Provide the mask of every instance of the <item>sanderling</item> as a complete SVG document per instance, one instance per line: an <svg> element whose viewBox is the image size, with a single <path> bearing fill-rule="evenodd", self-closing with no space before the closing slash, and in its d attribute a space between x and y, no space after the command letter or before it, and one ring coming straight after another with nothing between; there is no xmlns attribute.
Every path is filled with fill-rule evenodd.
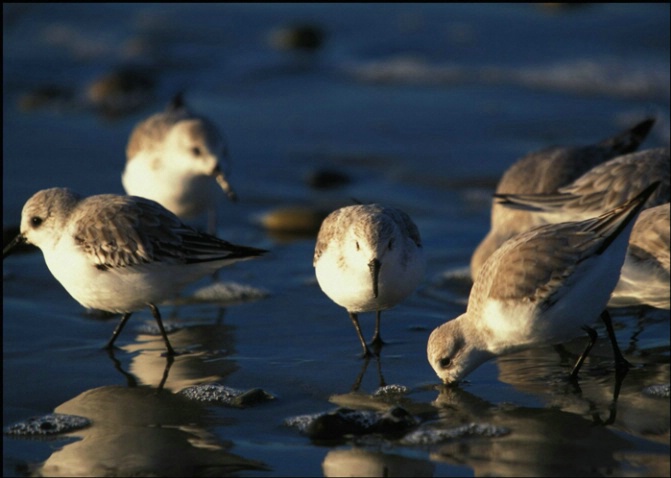
<svg viewBox="0 0 671 478"><path fill-rule="evenodd" d="M655 148L617 157L594 167L571 183L558 189L555 194L494 194L495 202L510 207L534 212L545 223L555 223L584 220L601 214L631 199L646 186L659 180L660 185L643 206L647 208L669 202L671 198L670 176L671 172L671 157L669 148Z"/></svg>
<svg viewBox="0 0 671 478"><path fill-rule="evenodd" d="M556 194L547 195L523 194L495 194L496 201L503 205L534 212L543 223L557 223L569 221L578 221L597 216L632 198L648 184L659 181L659 187L646 201L644 209L667 203L666 218L662 209L650 217L644 211L636 222L630 238L630 245L621 274L622 284L618 283L608 305L614 307L644 304L649 300L648 305L669 307L669 232L664 230L664 225L668 229L668 204L671 198L670 173L671 158L669 148L656 148L617 157L594 167L572 183L559 189ZM664 255L667 259L666 267L662 264ZM645 219L644 224L638 224Z"/></svg>
<svg viewBox="0 0 671 478"><path fill-rule="evenodd" d="M597 337L596 331L588 326L601 315L612 343L618 369L626 367L626 361L619 350L606 305L615 286L625 257L629 236L635 220L644 203L658 185L654 183L630 201L598 217L583 221L540 226L508 240L485 262L473 285L465 313L435 329L430 336L427 347L428 360L439 377L446 383L453 383L462 379L487 360L528 347L560 343L576 337L583 328L591 339L570 374L574 379Z"/></svg>
<svg viewBox="0 0 671 478"><path fill-rule="evenodd" d="M198 231L184 224L172 213L154 201L139 197L106 194L83 198L67 188L52 188L37 192L25 204L22 211L20 234L3 250L3 260L15 245L24 242L40 247L50 272L83 307L124 314L107 345L110 349L133 311L146 307L150 308L162 334L169 355L175 354L164 329L159 311L156 304L173 296L183 287L233 262L257 256L267 251L251 247L239 246Z"/></svg>
<svg viewBox="0 0 671 478"><path fill-rule="evenodd" d="M380 334L380 311L393 307L413 292L423 277L425 261L420 235L416 226L407 214L397 209L376 204L345 206L333 212L324 219L317 237L313 263L319 285L330 299L347 310L361 342L365 356L371 356L370 351L363 337L358 320L358 313L376 310L376 328L371 344L378 348L383 343Z"/></svg>
<svg viewBox="0 0 671 478"><path fill-rule="evenodd" d="M149 198L159 203L182 219L192 219L207 211L210 215L208 231L214 234L216 212L215 203L217 182L231 200L236 200L236 195L227 179L228 161L227 145L224 137L212 121L189 110L183 100L182 95L178 93L164 111L153 115L138 124L132 132L126 149L127 161L122 176L122 183L127 194Z"/></svg>
<svg viewBox="0 0 671 478"><path fill-rule="evenodd" d="M512 193L516 194L539 193L555 193L558 188L568 184L595 166L615 157L635 151L644 140L654 124L654 119L647 119L632 127L596 144L585 146L557 146L530 153L518 160L504 173L497 186L496 193ZM507 240L540 224L535 216L525 211L510 209L493 202L491 210L491 223L490 230L475 250L471 259L471 275L475 279L480 268L492 253Z"/></svg>
<svg viewBox="0 0 671 478"><path fill-rule="evenodd" d="M671 309L670 241L670 204L668 203L642 211L634 226L630 237L628 250L618 283L608 303L609 307L623 307L639 305L648 305L662 309Z"/></svg>

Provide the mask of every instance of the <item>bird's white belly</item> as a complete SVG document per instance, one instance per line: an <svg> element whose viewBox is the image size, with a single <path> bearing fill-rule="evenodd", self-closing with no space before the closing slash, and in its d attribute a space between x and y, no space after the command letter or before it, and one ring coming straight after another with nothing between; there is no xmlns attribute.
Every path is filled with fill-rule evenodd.
<svg viewBox="0 0 671 478"><path fill-rule="evenodd" d="M45 253L45 261L50 271L72 297L85 307L113 312L128 312L142 308L151 303L160 302L178 293L184 283L185 274L170 270L172 266L168 266L165 270L157 270L156 263L125 268L102 270L95 267L84 254L78 253L66 254L64 249Z"/></svg>
<svg viewBox="0 0 671 478"><path fill-rule="evenodd" d="M558 344L583 335L582 327L594 324L606 306L619 274L617 262L601 256L583 261L583 267L576 274L580 277L573 277L568 280L577 282L566 285L567 289L558 301L547 308L541 307L538 301L534 302L521 300L511 301L489 300L484 308L483 325L492 332L488 348L492 353L499 354L532 345Z"/></svg>
<svg viewBox="0 0 671 478"><path fill-rule="evenodd" d="M214 178L200 174L187 174L183 172L174 171L162 168L156 169L152 168L144 158L139 157L128 162L122 178L122 183L127 194L148 198L157 202L181 218L193 218L205 212L212 202L216 185Z"/></svg>
<svg viewBox="0 0 671 478"><path fill-rule="evenodd" d="M411 294L420 282L423 275L424 265L420 249L405 269L397 261L387 261L382 264L378 278L378 296L374 296L371 272L367 267L350 267L345 264L340 265L330 257L322 257L316 268L316 275L320 286L327 296L337 304L355 313L388 309L394 306Z"/></svg>

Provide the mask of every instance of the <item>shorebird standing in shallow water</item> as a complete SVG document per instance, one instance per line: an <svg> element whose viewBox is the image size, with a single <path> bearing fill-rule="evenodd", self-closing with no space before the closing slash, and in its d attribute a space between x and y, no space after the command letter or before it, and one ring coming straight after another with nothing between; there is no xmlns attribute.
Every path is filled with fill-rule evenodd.
<svg viewBox="0 0 671 478"><path fill-rule="evenodd" d="M13 247L23 242L31 243L41 249L49 270L73 298L85 307L124 314L107 345L110 349L134 310L149 307L158 325L169 355L175 355L166 333L156 304L174 296L185 286L233 262L258 256L267 251L255 248L235 245L187 226L175 215L156 202L140 197L105 194L83 198L67 188L54 188L39 191L28 200L23 208L19 235L3 251L3 260Z"/></svg>
<svg viewBox="0 0 671 478"><path fill-rule="evenodd" d="M601 315L612 344L618 369L626 369L628 364L619 350L606 305L619 277L632 227L645 202L659 184L654 183L628 202L598 217L582 221L540 226L507 241L485 262L472 287L466 312L438 327L430 335L427 347L428 361L444 383L458 382L489 359L525 348L548 344L558 344L577 337L583 329L589 336L589 343L572 370L571 377L576 378L583 362L597 338L597 332L589 326Z"/></svg>
<svg viewBox="0 0 671 478"><path fill-rule="evenodd" d="M346 206L338 209L325 218L318 234L313 262L320 287L330 299L347 310L355 328L363 349L364 356L372 355L359 327L358 314L362 312L376 311L375 333L371 344L378 349L383 343L380 333L380 321L381 311L395 306L413 292L422 279L425 266L425 259L419 232L416 226L407 214L397 209L376 204Z"/></svg>

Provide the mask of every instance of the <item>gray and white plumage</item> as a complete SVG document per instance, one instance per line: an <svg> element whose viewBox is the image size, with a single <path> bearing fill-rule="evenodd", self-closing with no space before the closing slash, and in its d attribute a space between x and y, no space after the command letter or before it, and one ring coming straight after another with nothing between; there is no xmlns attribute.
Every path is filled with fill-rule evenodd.
<svg viewBox="0 0 671 478"><path fill-rule="evenodd" d="M333 212L324 219L317 238L313 261L319 285L329 298L348 311L359 336L365 355L371 354L359 330L357 314L362 312L377 311L374 343L382 343L379 334L380 311L393 307L413 292L423 277L425 259L419 231L410 217L401 210L376 204L345 206Z"/></svg>
<svg viewBox="0 0 671 478"><path fill-rule="evenodd" d="M615 157L635 151L647 136L654 123L654 119L646 119L628 129L595 144L583 146L556 146L529 153L518 160L505 171L496 188L496 194L546 194L555 193L557 189L570 183L594 167ZM492 205L490 230L473 252L471 259L471 274L474 279L479 269L494 251L507 240L540 224L538 218L526 211L507 208L494 201Z"/></svg>
<svg viewBox="0 0 671 478"><path fill-rule="evenodd" d="M497 194L496 201L505 206L529 211L537 217L539 222L547 224L582 220L599 215L630 199L646 186L654 182L659 182L659 187L646 201L644 209L667 204L665 216L663 208L651 215L642 213L635 226L630 239L630 246L622 272L622 284L618 284L609 303L610 307L616 307L645 304L668 309L670 290L668 264L665 269L660 259L669 255L669 233L663 229L668 227L668 204L671 199L671 156L668 148L656 148L617 157L595 167L568 185L559 189L557 193L548 195L524 194ZM666 240L661 240L665 234Z"/></svg>
<svg viewBox="0 0 671 478"><path fill-rule="evenodd" d="M227 142L219 129L211 120L190 110L179 93L164 111L155 114L139 123L131 133L126 150L127 161L122 176L122 183L126 192L130 195L145 197L158 202L181 218L188 219L196 217L207 211L213 213L218 196L216 191L219 187L234 201L237 197L228 180L229 163Z"/></svg>
<svg viewBox="0 0 671 478"><path fill-rule="evenodd" d="M466 312L460 316L441 325L432 332L427 345L427 354L429 362L438 376L447 384L461 380L487 360L528 347L560 343L579 336L582 328L595 322L603 311L616 284L625 256L628 240L635 220L644 202L657 185L647 188L635 198L599 217L583 221L540 226L517 236L506 242L489 257L479 272L471 291Z"/></svg>
<svg viewBox="0 0 671 478"><path fill-rule="evenodd" d="M505 206L532 212L545 223L556 223L568 221L576 221L594 217L630 199L652 182L660 182L659 187L649 198L644 207L651 207L669 202L671 198L671 157L669 148L656 148L620 156L598 165L588 171L571 183L558 189L555 194L494 194L496 202Z"/></svg>
<svg viewBox="0 0 671 478"><path fill-rule="evenodd" d="M3 257L7 255L13 246L21 242L31 243L42 250L48 268L70 295L84 307L129 315L134 311L146 307L155 308L155 304L175 296L184 286L210 274L230 263L259 256L266 251L255 248L235 245L210 235L199 232L183 223L172 213L156 202L141 197L104 194L85 198L66 188L53 188L36 192L23 207L19 236L3 250Z"/></svg>

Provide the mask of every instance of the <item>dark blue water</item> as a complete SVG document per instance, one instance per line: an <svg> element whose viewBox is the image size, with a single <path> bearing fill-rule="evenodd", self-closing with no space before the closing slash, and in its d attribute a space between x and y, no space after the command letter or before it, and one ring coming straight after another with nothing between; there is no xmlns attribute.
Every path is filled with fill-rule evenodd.
<svg viewBox="0 0 671 478"><path fill-rule="evenodd" d="M617 404L613 408L614 377L608 341L599 341L576 390L562 380L568 370L551 347L511 355L480 367L459 390L443 391L426 359L426 341L432 329L464 311L470 285L465 272L472 252L488 229L490 196L502 172L523 153L555 144L585 144L598 141L651 115L658 121L643 147L669 146L669 4L589 5L563 8L534 5L263 5L132 5L3 5L3 226L18 225L22 206L35 191L63 185L85 194L122 193L120 178L128 135L138 120L162 108L176 91L184 88L189 104L221 125L229 141L238 205L221 198L219 235L232 241L272 250L264 259L237 264L220 272L219 280L237 287L239 302L222 304L202 303L161 307L167 323L180 329L170 336L174 347L192 352L176 358L160 395L154 393L166 369L160 338L141 329L152 320L148 312L137 312L120 338L113 358L101 350L116 322L89 316L51 276L40 253L12 255L3 266L3 426L56 411L91 417L93 426L54 441L3 437L4 476L101 474L309 476L350 472L359 475L467 475L656 476L669 474L669 400L643 393L647 386L669 384L669 311L639 310L614 311L618 340L634 367L625 378ZM420 229L429 260L426 280L413 296L383 316L384 347L379 362L358 359L359 345L346 313L320 292L312 266L314 236L281 238L264 229L259 218L280 207L297 205L330 210L353 200L389 203L410 213ZM409 390L397 402L424 420L424 426L445 430L466 423L488 424L510 431L504 436L465 435L429 445L410 444L389 436L316 443L284 423L287 418L348 406L359 410L386 409L391 403L372 396L382 381ZM244 409L181 402L173 395L188 385L215 382L242 390L262 387L276 399ZM101 77L131 67L141 79L114 111L94 105L86 92ZM311 51L281 48L283 29L307 23L323 34L321 46ZM325 168L348 176L347 185L326 190L310 187L308 177ZM365 336L373 334L370 314L361 317ZM185 291L187 296L210 283L204 281ZM579 352L582 339L567 346Z"/></svg>

